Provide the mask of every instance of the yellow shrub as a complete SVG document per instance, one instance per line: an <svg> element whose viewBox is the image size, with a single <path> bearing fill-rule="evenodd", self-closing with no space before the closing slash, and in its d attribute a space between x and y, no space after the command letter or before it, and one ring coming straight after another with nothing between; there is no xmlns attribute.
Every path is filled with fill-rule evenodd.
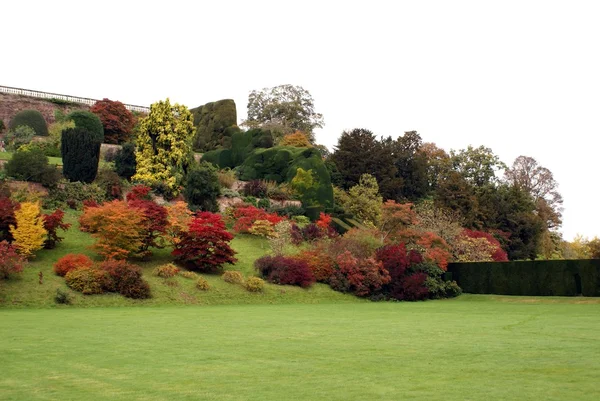
<svg viewBox="0 0 600 401"><path fill-rule="evenodd" d="M27 257L33 256L33 252L43 248L44 242L47 236L47 232L44 228L42 216L40 214L40 208L39 203L29 202L23 202L18 210L15 211L16 226L10 225L10 231L14 239L14 244L17 248L19 253Z"/></svg>
<svg viewBox="0 0 600 401"><path fill-rule="evenodd" d="M250 292L262 292L264 288L265 282L264 284L264 280L258 277L251 277L246 280L245 286L246 290Z"/></svg>
<svg viewBox="0 0 600 401"><path fill-rule="evenodd" d="M210 289L210 286L208 282L205 278L201 277L200 276L196 282L196 286L199 290L206 291Z"/></svg>
<svg viewBox="0 0 600 401"><path fill-rule="evenodd" d="M243 275L240 272L236 271L225 271L222 276L222 279L226 282L234 284L239 284L243 283L244 279Z"/></svg>

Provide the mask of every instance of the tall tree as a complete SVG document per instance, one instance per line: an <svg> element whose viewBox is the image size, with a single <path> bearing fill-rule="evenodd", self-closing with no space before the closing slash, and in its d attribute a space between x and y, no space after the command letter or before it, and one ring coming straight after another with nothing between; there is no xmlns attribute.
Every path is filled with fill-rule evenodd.
<svg viewBox="0 0 600 401"><path fill-rule="evenodd" d="M119 144L128 140L135 124L135 118L131 111L126 108L122 102L114 101L105 98L96 102L90 109L91 112L97 115L102 123L104 130L104 142L112 144Z"/></svg>
<svg viewBox="0 0 600 401"><path fill-rule="evenodd" d="M441 181L452 169L452 161L449 155L444 149L440 148L434 143L423 143L420 148L419 152L425 157L427 164L427 177L430 190L435 191Z"/></svg>
<svg viewBox="0 0 600 401"><path fill-rule="evenodd" d="M141 121L137 138L136 159L136 172L132 179L156 188L161 186L172 195L178 194L186 172L193 158L192 151L192 142L194 131L192 114L185 106L177 104L171 105L168 98L164 101L160 101L151 105L150 114Z"/></svg>
<svg viewBox="0 0 600 401"><path fill-rule="evenodd" d="M287 84L260 90L253 90L250 94L248 100L248 117L242 124L250 128L264 128L276 133L276 139L281 139L283 135L299 131L305 132L308 136L312 143L314 143L314 129L324 127L323 115L315 111L314 102L310 93L302 87Z"/></svg>
<svg viewBox="0 0 600 401"><path fill-rule="evenodd" d="M462 175L468 182L477 187L481 187L490 184L494 184L498 182L496 173L504 170L506 166L492 150L483 146L477 148L470 147L457 151L451 150L451 156L454 169Z"/></svg>
<svg viewBox="0 0 600 401"><path fill-rule="evenodd" d="M425 196L428 190L427 167L427 160L420 150L422 146L422 140L420 135L415 131L408 131L396 140L395 162L397 169L397 175L402 181L402 188L401 193L403 198L414 201Z"/></svg>
<svg viewBox="0 0 600 401"><path fill-rule="evenodd" d="M548 169L539 165L534 158L526 156L520 156L515 159L511 168L507 169L504 176L506 181L515 186L517 186L531 195L535 200L538 213L546 223L548 229L557 228L561 223L561 218L563 198L558 191L558 184L554 178L552 172Z"/></svg>

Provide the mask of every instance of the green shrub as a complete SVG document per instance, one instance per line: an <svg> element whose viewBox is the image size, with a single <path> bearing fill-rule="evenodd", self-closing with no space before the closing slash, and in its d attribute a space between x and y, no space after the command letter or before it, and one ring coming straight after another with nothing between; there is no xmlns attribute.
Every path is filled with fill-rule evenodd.
<svg viewBox="0 0 600 401"><path fill-rule="evenodd" d="M237 121L237 114L235 102L231 99L224 99L216 102L212 102L190 110L194 117L194 124L197 128L193 143L194 150L201 151L207 151L212 150L218 147L226 146L230 143L232 134L240 129L236 127Z"/></svg>
<svg viewBox="0 0 600 401"><path fill-rule="evenodd" d="M221 190L221 196L228 198L231 198L240 197L240 195L237 191L226 188L225 188Z"/></svg>
<svg viewBox="0 0 600 401"><path fill-rule="evenodd" d="M83 182L90 183L94 180L97 174L99 161L101 143L98 139L97 135L89 131L85 128L77 127L71 129L67 129L62 132L61 145L61 150L63 165L63 175L71 182L79 181Z"/></svg>
<svg viewBox="0 0 600 401"><path fill-rule="evenodd" d="M69 207L73 209L80 209L84 201L92 201L99 204L104 202L106 199L104 190L94 183L90 184L86 184L81 182L69 182L63 181L55 188L51 189L47 197L44 199L43 206L48 209L61 208Z"/></svg>
<svg viewBox="0 0 600 401"><path fill-rule="evenodd" d="M5 170L7 175L16 179L26 181L35 182L39 183L48 188L54 188L60 177L60 173L55 166L48 164L48 159L40 149L33 149L30 151L18 151L14 153L11 159L5 165Z"/></svg>
<svg viewBox="0 0 600 401"><path fill-rule="evenodd" d="M67 116L67 120L72 120L75 124L75 128L79 128L88 131L91 135L91 140L100 144L104 141L104 129L101 121L99 117L93 113L88 111L77 110L72 112Z"/></svg>
<svg viewBox="0 0 600 401"><path fill-rule="evenodd" d="M199 277L196 282L196 288L200 289L198 290L206 291L210 289L210 286L208 282L205 278L201 277Z"/></svg>
<svg viewBox="0 0 600 401"><path fill-rule="evenodd" d="M266 210L270 208L271 204L270 200L267 198L263 198L258 201L257 206L258 207Z"/></svg>
<svg viewBox="0 0 600 401"><path fill-rule="evenodd" d="M69 271L65 276L65 281L68 286L75 291L80 292L85 295L98 294L102 294L107 287L110 286L110 277L107 272L97 268L83 268Z"/></svg>
<svg viewBox="0 0 600 401"><path fill-rule="evenodd" d="M136 173L136 168L135 145L132 143L125 143L117 153L116 153L114 161L115 165L115 169L117 173L120 177L124 178L130 181L132 176Z"/></svg>
<svg viewBox="0 0 600 401"><path fill-rule="evenodd" d="M35 131L31 127L24 125L20 125L9 131L4 138L6 146L6 150L13 152L30 143L35 135Z"/></svg>
<svg viewBox="0 0 600 401"><path fill-rule="evenodd" d="M264 280L258 277L251 277L246 280L245 285L244 285L247 291L252 292L262 292L264 289L265 284Z"/></svg>
<svg viewBox="0 0 600 401"><path fill-rule="evenodd" d="M45 120L43 116L39 111L35 110L24 110L19 112L10 120L9 127L10 130L13 130L19 126L29 126L34 130L36 135L43 136L48 136L48 128Z"/></svg>
<svg viewBox="0 0 600 401"><path fill-rule="evenodd" d="M56 144L52 141L33 141L20 147L19 149L24 150L28 150L39 149L45 156L50 157L59 157L61 156L60 152L60 148L56 146Z"/></svg>
<svg viewBox="0 0 600 401"><path fill-rule="evenodd" d="M0 133L2 133L5 129L5 124L3 120L1 118L0 121Z"/></svg>
<svg viewBox="0 0 600 401"><path fill-rule="evenodd" d="M244 278L241 272L237 271L225 271L222 276L222 279L226 282L233 284L241 284L244 282Z"/></svg>
<svg viewBox="0 0 600 401"><path fill-rule="evenodd" d="M56 292L54 299L57 304L65 304L67 305L72 303L71 298L71 297L68 292L66 292L60 289L57 289Z"/></svg>
<svg viewBox="0 0 600 401"><path fill-rule="evenodd" d="M155 268L153 272L153 275L164 278L170 278L176 276L179 272L179 268L170 262L169 264L163 265Z"/></svg>
<svg viewBox="0 0 600 401"><path fill-rule="evenodd" d="M95 184L103 190L104 194L104 198L108 200L121 199L123 194L123 189L119 175L114 171L107 169L100 169L94 181Z"/></svg>
<svg viewBox="0 0 600 401"><path fill-rule="evenodd" d="M219 183L222 189L227 188L227 189L231 189L237 178L235 173L236 172L228 168L227 168L220 170L217 174L219 182Z"/></svg>
<svg viewBox="0 0 600 401"><path fill-rule="evenodd" d="M192 211L198 210L214 212L218 211L218 207L217 198L220 193L220 188L216 168L206 162L202 162L190 171L187 176L183 193L185 199Z"/></svg>

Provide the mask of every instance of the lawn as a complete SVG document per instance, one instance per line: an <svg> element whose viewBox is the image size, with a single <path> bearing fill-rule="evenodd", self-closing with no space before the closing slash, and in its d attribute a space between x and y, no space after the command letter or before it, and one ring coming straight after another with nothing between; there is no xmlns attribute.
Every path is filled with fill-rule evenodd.
<svg viewBox="0 0 600 401"><path fill-rule="evenodd" d="M50 157L48 158L50 164L54 164L60 166L62 166L62 158L58 157ZM12 153L8 152L0 152L0 160L10 160L12 157Z"/></svg>
<svg viewBox="0 0 600 401"><path fill-rule="evenodd" d="M243 305L168 307L30 309L26 310L0 310L0 397L4 400L399 400L598 400L600 369L600 300L575 298L530 298L463 295L459 299L413 303L377 303L310 305Z"/></svg>

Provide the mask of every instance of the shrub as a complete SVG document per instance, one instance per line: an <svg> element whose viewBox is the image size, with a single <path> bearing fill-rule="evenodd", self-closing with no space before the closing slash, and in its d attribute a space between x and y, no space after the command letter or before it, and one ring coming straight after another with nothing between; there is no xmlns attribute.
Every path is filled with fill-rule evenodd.
<svg viewBox="0 0 600 401"><path fill-rule="evenodd" d="M352 293L356 295L365 297L377 294L382 288L382 287L390 282L390 276L386 269L384 269L382 263L372 258L368 258L360 259L353 256L351 252L345 251L336 258L336 266L333 273L330 278L330 285L334 290Z"/></svg>
<svg viewBox="0 0 600 401"><path fill-rule="evenodd" d="M60 227L64 232L70 228L71 224L63 222L64 212L59 209L50 214L42 214L43 222L43 226L47 233L47 237L44 243L44 249L51 249L55 248L57 243L61 242L63 238L58 236L57 231Z"/></svg>
<svg viewBox="0 0 600 401"><path fill-rule="evenodd" d="M234 224L233 229L235 232L242 233L249 233L250 228L252 227L257 220L264 220L269 221L273 226L284 220L283 218L275 214L267 213L264 209L259 209L254 206L244 205L236 205L229 210L228 220Z"/></svg>
<svg viewBox="0 0 600 401"><path fill-rule="evenodd" d="M9 131L6 135L4 139L6 144L6 149L10 151L15 151L31 142L36 132L29 126L21 125Z"/></svg>
<svg viewBox="0 0 600 401"><path fill-rule="evenodd" d="M235 252L228 244L234 238L226 229L220 215L207 212L200 212L191 221L187 231L180 233L179 240L175 245L175 248L172 253L175 257L177 261L186 265L193 270L210 271L221 269L224 263L234 264L237 261L234 256Z"/></svg>
<svg viewBox="0 0 600 401"><path fill-rule="evenodd" d="M97 186L103 190L105 199L111 200L118 199L122 199L123 195L123 189L121 183L119 175L114 171L107 169L100 169L98 173L94 182Z"/></svg>
<svg viewBox="0 0 600 401"><path fill-rule="evenodd" d="M101 263L99 268L108 274L111 280L110 287L110 291L115 291L126 297L136 299L145 299L151 297L150 287L142 278L142 271L140 267L121 260L110 259Z"/></svg>
<svg viewBox="0 0 600 401"><path fill-rule="evenodd" d="M29 151L24 150L15 152L10 160L6 163L5 168L7 175L16 179L20 180L40 183L47 187L54 187L58 180L58 172L55 166L50 166L48 160L41 150L37 149L33 149Z"/></svg>
<svg viewBox="0 0 600 401"><path fill-rule="evenodd" d="M57 187L50 190L49 195L44 202L44 207L47 208L63 207L67 206L72 209L78 209L86 203L91 203L96 205L101 204L105 201L105 191L95 183L87 184L80 182L74 182L62 181Z"/></svg>
<svg viewBox="0 0 600 401"><path fill-rule="evenodd" d="M199 277L196 282L196 288L197 288L202 291L206 291L210 289L210 286L208 282L205 278L201 277Z"/></svg>
<svg viewBox="0 0 600 401"><path fill-rule="evenodd" d="M71 299L70 294L60 289L57 289L56 292L54 299L57 304L71 304Z"/></svg>
<svg viewBox="0 0 600 401"><path fill-rule="evenodd" d="M216 168L206 162L202 162L190 171L187 175L183 194L191 210L199 210L213 212L218 211L218 207L217 198L220 193L220 187Z"/></svg>
<svg viewBox="0 0 600 401"><path fill-rule="evenodd" d="M104 131L102 123L98 116L89 111L77 110L72 112L68 115L66 119L74 122L76 128L87 131L91 136L92 141L101 144L104 140Z"/></svg>
<svg viewBox="0 0 600 401"><path fill-rule="evenodd" d="M46 122L43 116L39 111L35 110L24 110L17 113L10 121L9 125L9 129L12 130L20 126L26 126L30 127L34 130L36 135L43 136L48 136L48 130Z"/></svg>
<svg viewBox="0 0 600 401"><path fill-rule="evenodd" d="M221 277L225 282L233 284L241 284L244 282L244 278L241 272L237 271L225 271Z"/></svg>
<svg viewBox="0 0 600 401"><path fill-rule="evenodd" d="M104 143L118 144L128 140L132 132L135 122L135 117L120 101L112 101L106 98L96 102L89 110L98 116L104 129Z"/></svg>
<svg viewBox="0 0 600 401"><path fill-rule="evenodd" d="M188 279L194 279L198 277L198 274L194 272L188 271L180 271L180 275L185 278Z"/></svg>
<svg viewBox="0 0 600 401"><path fill-rule="evenodd" d="M154 275L159 277L166 278L170 278L176 276L179 272L180 271L178 267L170 263L169 264L163 265L155 268L153 272Z"/></svg>
<svg viewBox="0 0 600 401"><path fill-rule="evenodd" d="M93 268L81 268L69 271L65 276L65 281L68 287L85 295L98 294L102 294L106 288L110 286L110 278L107 272L97 268L91 267Z"/></svg>
<svg viewBox="0 0 600 401"><path fill-rule="evenodd" d="M53 270L56 275L64 277L67 273L73 270L90 268L95 264L88 256L81 254L68 254L58 260L53 266Z"/></svg>
<svg viewBox="0 0 600 401"><path fill-rule="evenodd" d="M19 273L23 270L23 266L26 264L26 260L23 256L18 254L15 247L6 241L0 241L0 278L7 279L13 274Z"/></svg>
<svg viewBox="0 0 600 401"><path fill-rule="evenodd" d="M392 293L392 297L399 300L410 301L415 301L427 299L429 292L426 283L428 276L422 272L418 272L404 276L402 280Z"/></svg>
<svg viewBox="0 0 600 401"><path fill-rule="evenodd" d="M312 285L316 281L307 263L301 259L279 255L271 256L267 255L260 258L255 261L255 267L261 276L267 280L276 284L289 285L297 285L306 288Z"/></svg>
<svg viewBox="0 0 600 401"><path fill-rule="evenodd" d="M244 195L248 196L252 196L258 198L262 198L267 196L267 185L264 181L260 180L251 180L245 184L242 191Z"/></svg>
<svg viewBox="0 0 600 401"><path fill-rule="evenodd" d="M30 151L35 149L41 151L45 156L52 157L59 157L61 156L60 152L60 148L53 142L49 141L33 141L18 147L22 150L26 150Z"/></svg>
<svg viewBox="0 0 600 401"><path fill-rule="evenodd" d="M326 244L322 242L317 242L309 249L304 250L295 257L306 262L310 268L317 282L328 283L331 276L335 268L335 262L328 253Z"/></svg>
<svg viewBox="0 0 600 401"><path fill-rule="evenodd" d="M40 214L40 208L39 203L27 202L23 202L18 210L15 211L16 227L11 225L10 231L14 239L14 243L19 253L27 257L32 257L34 252L42 248L47 236L47 232L44 228L43 218Z"/></svg>
<svg viewBox="0 0 600 401"><path fill-rule="evenodd" d="M69 128L75 128L75 122L68 120L59 120L55 114L56 121L49 126L49 142L59 155L60 155L61 144L62 132L63 131ZM48 153L47 156L51 156Z"/></svg>
<svg viewBox="0 0 600 401"><path fill-rule="evenodd" d="M257 236L261 236L269 239L274 238L278 235L277 234L274 229L273 224L267 220L256 220L252 226L249 230L249 233Z"/></svg>
<svg viewBox="0 0 600 401"><path fill-rule="evenodd" d="M290 134L285 135L281 140L279 144L280 146L284 146L303 147L308 148L312 147L312 145L307 137L304 133L300 131L295 132Z"/></svg>
<svg viewBox="0 0 600 401"><path fill-rule="evenodd" d="M392 244L386 245L378 249L375 254L375 259L383 263L383 267L390 273L392 284L401 281L408 268L414 265L422 263L423 259L420 253L414 250L407 252L405 245L401 243L399 244Z"/></svg>
<svg viewBox="0 0 600 401"><path fill-rule="evenodd" d="M285 253L285 248L292 242L291 233L292 226L290 222L286 220L280 222L273 227L274 231L274 235L269 238L269 244L273 253L277 255L281 255Z"/></svg>
<svg viewBox="0 0 600 401"><path fill-rule="evenodd" d="M267 198L262 198L264 199L260 199L257 203L257 207L263 209L267 210L270 208L271 204L270 200Z"/></svg>
<svg viewBox="0 0 600 401"><path fill-rule="evenodd" d="M342 253L347 250L355 257L361 259L367 258L373 256L375 250L383 245L380 234L375 230L370 230L353 228L347 232L341 237L335 239L333 246L329 247L332 258L337 258Z"/></svg>
<svg viewBox="0 0 600 401"><path fill-rule="evenodd" d="M63 165L63 174L70 182L79 181L87 183L91 183L96 178L99 162L101 141L98 140L98 136L85 128L77 126L76 127L67 129L62 132L61 143L61 150Z"/></svg>
<svg viewBox="0 0 600 401"><path fill-rule="evenodd" d="M233 198L240 197L240 195L237 191L226 188L222 188L221 191L221 196L228 198Z"/></svg>
<svg viewBox="0 0 600 401"><path fill-rule="evenodd" d="M6 196L0 196L0 241L5 241L11 242L13 241L13 237L10 231L10 225L15 226L16 224L15 211L20 207L19 203L15 202Z"/></svg>
<svg viewBox="0 0 600 401"><path fill-rule="evenodd" d="M136 166L135 145L132 143L126 143L122 145L120 150L116 153L114 163L115 161L115 170L117 174L121 177L126 179L130 181L132 176L136 173Z"/></svg>
<svg viewBox="0 0 600 401"><path fill-rule="evenodd" d="M179 235L187 230L192 218L193 213L189 210L186 203L182 201L178 201L173 204L166 204L168 225L166 231L166 237L168 242L173 245L179 242Z"/></svg>
<svg viewBox="0 0 600 401"><path fill-rule="evenodd" d="M127 203L130 208L137 209L140 211L143 217L143 222L144 234L140 251L141 255L145 255L150 254L149 249L150 247L163 248L162 236L166 233L166 229L168 225L168 212L166 208L157 204L153 201L134 197L134 190L127 195L128 202Z"/></svg>
<svg viewBox="0 0 600 401"><path fill-rule="evenodd" d="M302 229L308 225L311 224L310 219L306 216L296 215L292 217L293 221L295 222L298 227Z"/></svg>
<svg viewBox="0 0 600 401"><path fill-rule="evenodd" d="M236 176L235 171L232 170L228 168L224 168L217 172L218 181L221 188L226 188L231 189L236 180Z"/></svg>
<svg viewBox="0 0 600 401"><path fill-rule="evenodd" d="M248 292L262 292L264 289L265 283L264 285L264 280L258 277L251 277L246 280L244 286Z"/></svg>

